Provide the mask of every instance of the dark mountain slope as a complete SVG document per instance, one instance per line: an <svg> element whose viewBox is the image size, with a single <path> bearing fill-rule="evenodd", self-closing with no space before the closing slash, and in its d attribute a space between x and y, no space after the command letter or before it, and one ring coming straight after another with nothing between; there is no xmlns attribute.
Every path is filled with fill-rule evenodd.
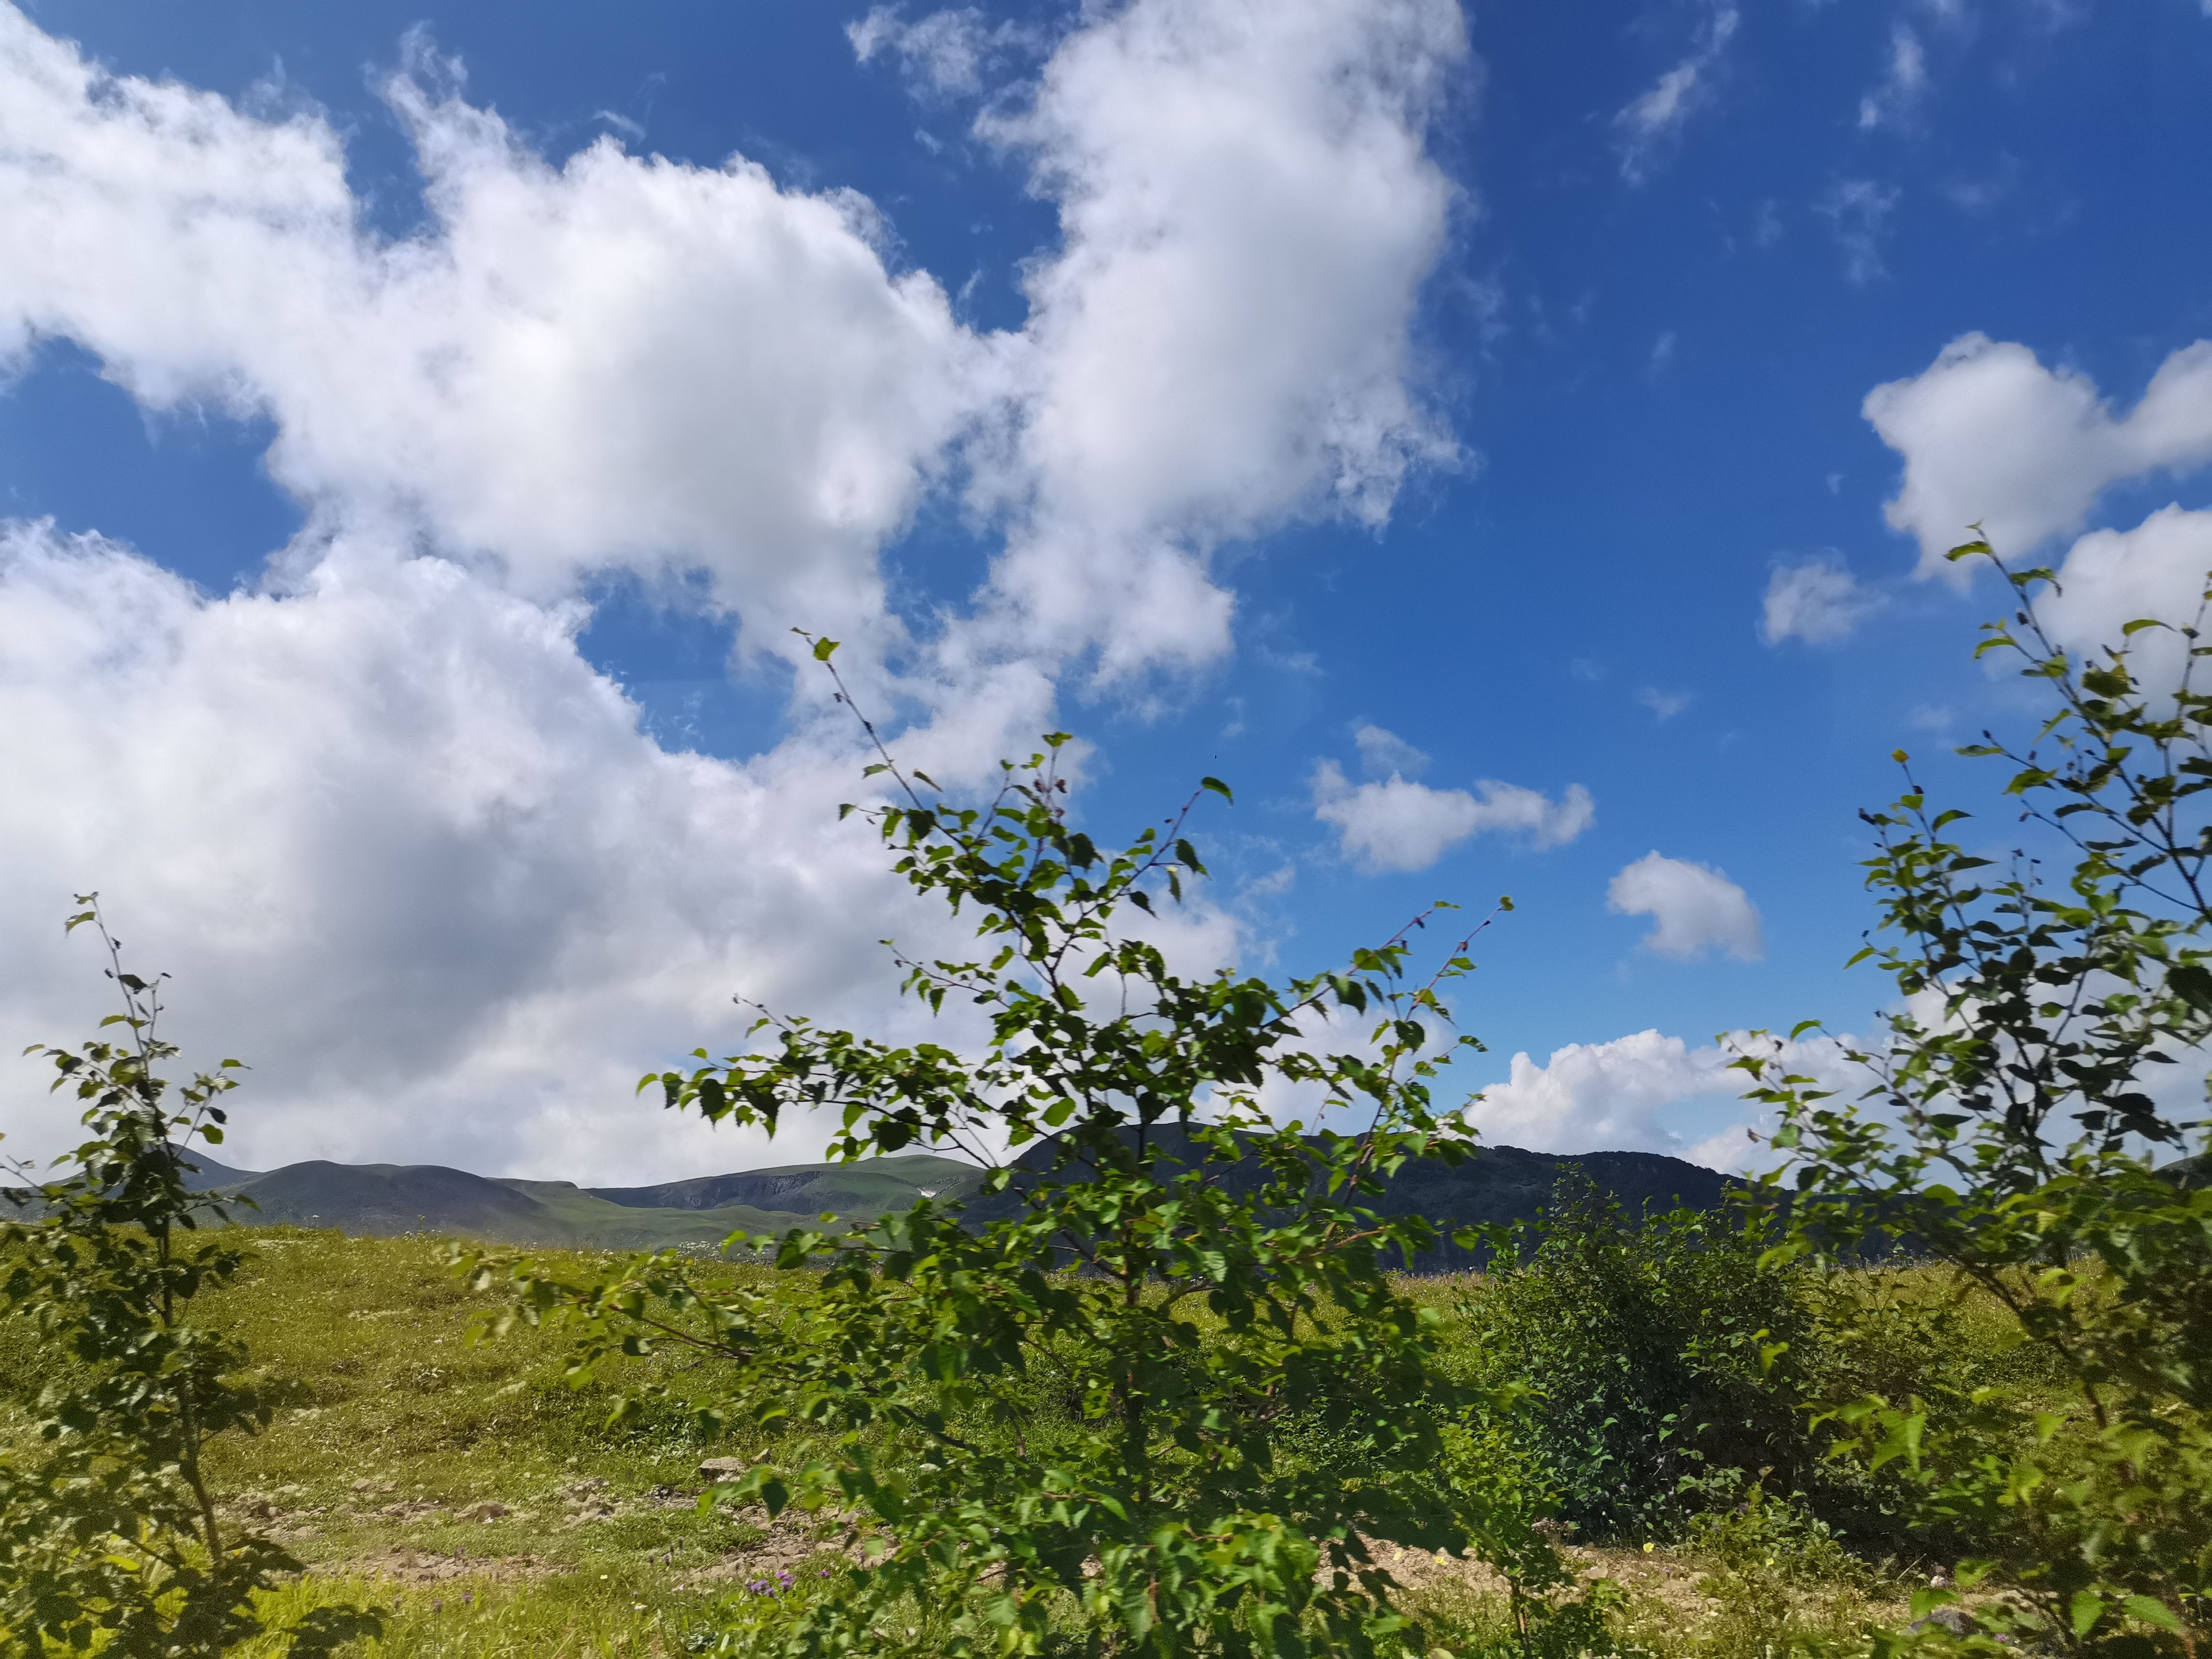
<svg viewBox="0 0 2212 1659"><path fill-rule="evenodd" d="M932 1154L907 1154L855 1164L785 1166L634 1188L583 1188L593 1196L625 1206L697 1211L738 1205L812 1216L826 1210L842 1214L877 1213L907 1206L925 1192L944 1202L963 1201L976 1191L983 1172L974 1166Z"/></svg>
<svg viewBox="0 0 2212 1659"><path fill-rule="evenodd" d="M265 1172L237 1169L218 1161L202 1147L178 1148L182 1162L197 1167L197 1172L186 1170L184 1184L191 1190L202 1191L222 1188L227 1189L258 1178Z"/></svg>
<svg viewBox="0 0 2212 1659"><path fill-rule="evenodd" d="M627 1249L714 1246L733 1231L780 1233L793 1227L817 1224L823 1212L862 1220L909 1206L925 1194L953 1200L974 1192L981 1171L951 1160L926 1155L870 1161L862 1164L789 1166L637 1188L594 1192L568 1182L490 1178L443 1166L350 1165L313 1160L264 1172L236 1169L195 1148L185 1155L199 1170L185 1177L192 1188L252 1200L231 1212L240 1224L279 1223L382 1236L419 1231L508 1243Z"/></svg>
<svg viewBox="0 0 2212 1659"><path fill-rule="evenodd" d="M293 1164L222 1188L252 1200L258 1212L237 1212L236 1220L337 1228L350 1232L386 1235L410 1231L456 1232L493 1240L563 1242L571 1236L542 1202L501 1182L443 1166L345 1165L319 1160Z"/></svg>
<svg viewBox="0 0 2212 1659"><path fill-rule="evenodd" d="M199 1169L191 1185L251 1199L258 1210L235 1209L233 1218L384 1235L419 1231L507 1243L626 1249L711 1248L733 1231L774 1233L815 1223L824 1212L854 1221L905 1208L923 1195L966 1206L966 1216L977 1224L1018 1212L1022 1188L1050 1165L1055 1143L1047 1139L1025 1151L1007 1193L979 1196L980 1170L927 1153L870 1160L862 1164L784 1166L635 1188L585 1188L568 1182L489 1178L441 1166L300 1163L264 1173L234 1168L196 1149L186 1155ZM1693 1164L1656 1154L1621 1152L1559 1156L1490 1146L1455 1169L1434 1162L1409 1166L1393 1179L1377 1206L1389 1214L1421 1214L1446 1233L1466 1224L1535 1220L1564 1170L1578 1170L1619 1198L1632 1214L1677 1203L1711 1208L1740 1183ZM1180 1128L1155 1126L1151 1136L1177 1161L1188 1161L1191 1144ZM1422 1269L1466 1267L1480 1257L1448 1248L1413 1264ZM1232 1190L1250 1191L1262 1177L1249 1161L1219 1176Z"/></svg>
<svg viewBox="0 0 2212 1659"><path fill-rule="evenodd" d="M1503 1146L1486 1146L1455 1167L1434 1160L1409 1164L1392 1178L1374 1207L1383 1214L1423 1216L1444 1234L1468 1224L1510 1224L1537 1219L1561 1176L1577 1170L1618 1199L1632 1216L1682 1206L1711 1209L1743 1183L1701 1166L1665 1155L1626 1152L1547 1155ZM1058 1138L1037 1142L1016 1161L1016 1174L1006 1192L970 1202L966 1214L979 1223L1018 1214L1027 1182L1051 1169ZM1148 1133L1151 1142L1177 1164L1194 1161L1188 1133L1173 1125L1154 1125ZM1478 1265L1485 1254L1445 1246L1412 1264L1424 1272ZM1231 1192L1254 1191L1265 1177L1256 1160L1248 1158L1221 1171L1217 1178Z"/></svg>

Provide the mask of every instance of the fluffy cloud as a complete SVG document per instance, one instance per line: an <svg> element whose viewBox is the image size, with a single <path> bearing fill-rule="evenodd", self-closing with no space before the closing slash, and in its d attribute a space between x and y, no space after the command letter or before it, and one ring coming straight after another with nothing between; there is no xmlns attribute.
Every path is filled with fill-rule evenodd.
<svg viewBox="0 0 2212 1659"><path fill-rule="evenodd" d="M944 448L989 394L988 350L956 325L933 279L887 271L859 198L786 191L741 158L718 170L633 158L604 138L556 169L524 148L495 116L465 105L420 51L386 93L412 131L434 226L414 240L383 243L360 228L337 134L317 118L268 123L186 87L109 76L11 9L0 8L0 213L12 230L0 270L0 347L64 335L100 356L107 374L153 409L197 402L273 420L272 476L329 520L386 522L495 571L514 592L554 598L598 569L708 573L717 597L769 641L795 621L849 634L882 625L878 548L907 516Z"/></svg>
<svg viewBox="0 0 2212 1659"><path fill-rule="evenodd" d="M1686 1129L1686 1120L1712 1117L1714 1107L1739 1098L1748 1085L1745 1073L1730 1069L1738 1050L1717 1044L1692 1048L1680 1038L1650 1030L1600 1043L1566 1045L1540 1064L1525 1052L1514 1055L1508 1080L1483 1091L1467 1115L1488 1140L1540 1152L1649 1151L1683 1157L1719 1170L1743 1170L1763 1162L1759 1146L1747 1132L1756 1120L1741 1106L1736 1121L1717 1129ZM1820 1078L1825 1085L1856 1093L1865 1076L1843 1059L1847 1041L1815 1036L1800 1042L1765 1042L1791 1069ZM1739 1033L1737 1044L1763 1041Z"/></svg>
<svg viewBox="0 0 2212 1659"><path fill-rule="evenodd" d="M1617 872L1607 890L1607 907L1616 913L1650 916L1655 924L1642 943L1646 949L1676 960L1695 960L1717 948L1741 961L1759 960L1764 953L1759 914L1741 888L1715 869L1694 862L1664 857L1655 850Z"/></svg>
<svg viewBox="0 0 2212 1659"><path fill-rule="evenodd" d="M97 885L138 965L173 970L176 1028L204 1064L213 1044L254 1066L240 1109L242 1158L434 1156L491 1170L627 1174L758 1156L758 1143L710 1140L688 1121L644 1127L629 1095L636 1072L701 1042L733 1043L743 1029L730 994L877 1018L891 999L872 939L890 932L934 941L945 924L902 896L862 830L835 819L859 761L850 744L791 745L749 766L662 751L638 731L637 709L575 653L578 614L501 593L452 564L354 542L331 548L298 591L210 599L124 549L16 525L0 544L0 833L11 874L0 899L10 960L0 1029L8 1043L75 1037L104 1009L94 955L58 927L70 893ZM822 1137L799 1125L791 1151L805 1156ZM58 1132L63 1110L24 1103Z"/></svg>
<svg viewBox="0 0 2212 1659"><path fill-rule="evenodd" d="M1565 844L1580 836L1595 820L1594 805L1585 787L1574 784L1556 801L1534 790L1488 779L1479 781L1473 791L1434 788L1402 775L1425 768L1428 757L1381 727L1364 726L1355 736L1370 770L1389 773L1353 786L1334 761L1322 761L1311 780L1316 819L1336 827L1341 852L1368 872L1409 872L1428 868L1451 847L1479 833L1515 836L1539 850Z"/></svg>
<svg viewBox="0 0 2212 1659"><path fill-rule="evenodd" d="M986 481L1018 521L994 589L1028 635L1073 647L1097 641L1109 676L1151 661L1200 662L1224 647L1232 606L1204 568L1210 548L1302 517L1335 514L1379 526L1410 467L1450 462L1456 448L1411 386L1411 328L1420 286L1443 249L1455 187L1423 151L1425 121L1466 48L1462 20L1450 0L1137 0L1068 39L1052 57L1025 111L984 118L984 134L1031 160L1036 189L1060 201L1063 251L1030 272L1022 406L1006 453Z"/></svg>
<svg viewBox="0 0 2212 1659"><path fill-rule="evenodd" d="M1030 158L1038 190L1061 203L1063 246L1030 270L1031 320L1022 334L979 337L959 326L930 275L889 270L873 207L851 192L787 191L741 156L716 169L629 156L609 137L554 167L459 94L455 70L418 48L384 90L413 134L433 222L415 239L385 243L360 226L337 133L312 116L269 123L191 88L111 76L9 8L0 17L0 212L15 233L0 270L0 352L50 334L76 339L149 407L197 401L275 421L270 470L287 488L349 525L374 514L543 599L611 567L659 577L702 570L761 643L801 621L878 649L891 641L877 556L931 482L963 454L1018 532L995 570L981 641L953 656L1097 651L1109 673L1202 661L1226 648L1231 601L1203 568L1211 546L1297 517L1335 513L1379 524L1410 465L1451 459L1453 444L1411 388L1410 326L1419 288L1442 250L1454 188L1422 148L1427 116L1466 43L1449 2L1141 0L1063 40L1021 113L989 121L988 136Z"/></svg>
<svg viewBox="0 0 2212 1659"><path fill-rule="evenodd" d="M2104 490L2115 483L2164 469L2178 472L2212 463L2212 342L2200 341L2166 357L2134 409L2119 416L2087 377L2074 370L2046 368L2029 348L1972 333L1952 341L1918 376L1878 386L1866 398L1863 410L1879 434L1905 461L1903 484L1885 511L1891 526L1918 538L1922 575L1949 574L1963 582L1968 575L1942 557L1978 521L1999 552L2016 555L2079 527Z"/></svg>
<svg viewBox="0 0 2212 1659"><path fill-rule="evenodd" d="M1813 643L1828 643L1848 636L1866 617L1882 605L1881 596L1863 587L1846 568L1828 558L1813 558L1779 566L1772 573L1763 602L1759 636L1771 646L1795 637Z"/></svg>
<svg viewBox="0 0 2212 1659"><path fill-rule="evenodd" d="M2208 580L2212 580L2212 513L2169 506L2154 514L2131 531L2099 531L2076 539L2059 568L2059 585L2038 597L2037 611L2055 642L2079 654L2100 653L2106 648L2127 643L2138 675L2152 685L2173 686L2186 662L2187 642L2176 632L2153 629L2124 640L2124 624L2142 617L2155 618L2177 628L2197 624Z"/></svg>
<svg viewBox="0 0 2212 1659"><path fill-rule="evenodd" d="M907 1036L958 1035L896 998L884 935L921 955L953 952L968 930L893 876L865 824L836 813L858 792L859 734L830 728L745 763L664 751L639 730L638 708L575 652L577 612L500 593L451 563L353 540L331 547L296 592L210 598L123 548L16 524L0 540L0 824L12 879L0 892L0 929L13 943L0 1035L14 1045L78 1034L105 1008L94 953L58 926L70 893L98 884L137 965L175 969L175 1028L203 1061L216 1044L254 1066L240 1108L241 1158L437 1157L482 1170L644 1179L658 1171L817 1156L831 1125L795 1122L775 1141L714 1133L630 1097L637 1073L700 1044L740 1046L748 1018L731 994ZM1164 915L1158 940L1184 963L1212 963L1236 951L1232 925L1203 904ZM31 1096L28 1142L54 1144L71 1108ZM1033 730L1043 711L1033 703L1012 717Z"/></svg>
<svg viewBox="0 0 2212 1659"><path fill-rule="evenodd" d="M1702 24L1689 54L1662 74L1651 87L1618 112L1614 118L1623 176L1632 183L1640 183L1670 157L1685 123L1712 99L1716 74L1741 20L1735 4L1716 3Z"/></svg>
<svg viewBox="0 0 2212 1659"><path fill-rule="evenodd" d="M1064 243L1029 266L1035 315L1016 335L966 330L929 274L896 269L876 210L850 192L787 190L743 157L713 168L631 156L605 140L556 166L460 95L457 69L417 49L384 90L413 134L429 210L422 231L392 241L364 226L337 131L317 115L266 120L188 87L112 76L0 4L0 358L20 364L44 337L75 339L148 408L201 405L271 422L270 474L312 511L261 591L210 600L125 550L15 526L0 557L0 848L12 971L0 985L0 1034L19 1042L81 1029L87 964L53 926L70 891L100 886L134 946L178 974L179 1028L245 1054L264 1106L240 1158L428 1156L501 1170L641 1177L744 1163L762 1150L675 1124L645 1135L627 1086L643 1066L736 1033L732 989L827 1018L902 1030L874 939L934 937L859 834L829 829L855 769L850 730L801 683L786 738L744 764L663 751L575 649L581 586L598 572L705 580L750 647L782 650L793 621L851 641L844 663L918 713L905 751L955 779L1048 721L1059 678L1080 653L1110 675L1200 661L1225 647L1231 599L1205 568L1212 545L1303 515L1382 522L1408 468L1454 453L1413 387L1409 334L1418 289L1443 247L1453 188L1423 151L1425 121L1465 42L1449 0L1138 0L1066 35L1020 113L993 126L1063 208ZM965 475L1011 539L979 593L930 595L955 617L940 638L909 641L887 606L879 558L927 491ZM1235 929L1203 910L1168 925L1172 947L1194 963L1234 954ZM776 1154L805 1157L819 1142L799 1127Z"/></svg>

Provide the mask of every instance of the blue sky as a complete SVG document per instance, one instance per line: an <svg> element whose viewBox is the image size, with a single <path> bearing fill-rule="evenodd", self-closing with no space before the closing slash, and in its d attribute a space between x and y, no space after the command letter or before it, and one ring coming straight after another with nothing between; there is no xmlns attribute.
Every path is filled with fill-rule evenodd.
<svg viewBox="0 0 2212 1659"><path fill-rule="evenodd" d="M1566 1150L1626 1144L1735 1161L1744 1145L1712 1034L1818 1018L1864 1031L1885 988L1842 967L1867 921L1856 808L1887 799L1896 745L1971 787L1946 746L2025 706L1967 656L1992 594L1934 574L1927 556L1986 515L2010 551L2082 559L2078 635L2174 599L2212 559L2212 15L2195 0L1591 4L1456 9L1445 0L1154 0L1074 8L647 7L105 7L51 3L0 15L0 756L9 767L0 1036L58 1036L97 994L94 964L53 926L70 890L100 887L125 932L175 975L179 1030L258 1063L240 1157L441 1159L496 1172L658 1176L807 1155L676 1126L624 1101L638 1071L735 1032L727 994L905 1031L872 941L927 927L825 817L852 789L849 746L786 647L793 623L848 636L861 682L955 773L1054 723L1092 744L1081 810L1102 830L1137 823L1213 772L1239 799L1204 822L1222 882L1177 937L1192 957L1313 969L1435 899L1516 898L1462 1005L1497 1139ZM24 1079L20 1151L52 1139Z"/></svg>

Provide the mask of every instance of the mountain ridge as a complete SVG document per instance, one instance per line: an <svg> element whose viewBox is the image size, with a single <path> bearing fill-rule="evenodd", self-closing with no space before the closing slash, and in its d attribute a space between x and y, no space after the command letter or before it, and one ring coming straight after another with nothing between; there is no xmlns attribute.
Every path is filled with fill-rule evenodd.
<svg viewBox="0 0 2212 1659"><path fill-rule="evenodd" d="M1049 1139L1028 1148L1014 1163L1015 1183L1006 1193L981 1196L982 1170L925 1152L853 1163L787 1165L632 1187L584 1187L568 1181L487 1176L436 1164L344 1164L314 1159L264 1171L235 1168L198 1151L186 1156L199 1170L187 1180L195 1188L252 1201L232 1218L244 1223L280 1223L385 1236L409 1232L460 1235L500 1243L626 1249L714 1248L733 1231L774 1233L818 1223L826 1212L844 1222L869 1220L926 1197L963 1205L969 1219L987 1223L1018 1209L1022 1176L1039 1175L1054 1157ZM1581 1170L1634 1213L1650 1206L1712 1208L1741 1181L1666 1154L1620 1151L1560 1155L1487 1145L1456 1168L1433 1162L1411 1164L1392 1178L1376 1206L1388 1214L1423 1214L1446 1233L1462 1225L1536 1220L1564 1170ZM1476 1264L1481 1255L1448 1247L1413 1264L1423 1271ZM1234 1187L1256 1182L1257 1175L1233 1166L1224 1176ZM1155 1141L1184 1133L1155 1126Z"/></svg>
<svg viewBox="0 0 2212 1659"><path fill-rule="evenodd" d="M232 1213L240 1223L280 1223L380 1236L416 1231L459 1234L495 1243L643 1249L714 1246L735 1231L777 1232L818 1222L826 1212L843 1220L869 1219L925 1195L965 1194L981 1184L981 1170L927 1153L875 1160L863 1164L792 1165L634 1188L589 1188L568 1181L487 1176L436 1164L345 1164L312 1159L264 1171L236 1168L194 1148L185 1152L192 1188L251 1204ZM743 1202L740 1194L781 1202Z"/></svg>

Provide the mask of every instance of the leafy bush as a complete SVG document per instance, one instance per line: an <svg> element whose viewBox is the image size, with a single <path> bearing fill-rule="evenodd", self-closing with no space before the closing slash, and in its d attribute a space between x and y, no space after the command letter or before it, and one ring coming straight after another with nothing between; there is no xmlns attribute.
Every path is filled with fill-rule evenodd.
<svg viewBox="0 0 2212 1659"><path fill-rule="evenodd" d="M1762 1480L1775 1492L1827 1492L1832 1484L1802 1405L1834 1364L1815 1275L1763 1262L1772 1230L1757 1213L1686 1210L1633 1220L1585 1175L1564 1175L1545 1216L1503 1239L1489 1277L1468 1291L1461 1306L1480 1371L1490 1384L1521 1392L1519 1443L1539 1470L1563 1519L1593 1537L1638 1537L1677 1529L1686 1515L1735 1500L1744 1484Z"/></svg>
<svg viewBox="0 0 2212 1659"><path fill-rule="evenodd" d="M189 1141L221 1142L224 1111L215 1103L235 1085L233 1060L182 1090L183 1111L172 1113L153 1066L178 1051L157 1036L158 987L128 972L90 897L68 926L94 925L106 944L125 1011L102 1023L130 1033L118 1043L95 1039L75 1051L41 1048L64 1086L88 1103L83 1119L94 1137L64 1158L74 1177L6 1192L23 1217L0 1227L0 1314L34 1321L42 1349L58 1361L38 1400L44 1455L27 1462L0 1454L0 1653L30 1655L92 1650L122 1656L216 1656L264 1631L253 1599L299 1565L272 1542L223 1523L204 1468L205 1449L218 1436L255 1433L272 1416L272 1399L236 1378L247 1358L241 1346L189 1322L191 1299L237 1278L243 1257L223 1243L191 1240L201 1218L222 1210L185 1186ZM324 1653L378 1621L356 1607L325 1606L284 1632L294 1656Z"/></svg>
<svg viewBox="0 0 2212 1659"><path fill-rule="evenodd" d="M901 874L978 921L977 958L905 963L908 990L935 1010L949 999L984 1011L990 1037L975 1057L763 1017L763 1048L648 1080L676 1107L772 1130L786 1112L822 1112L844 1126L832 1154L849 1160L916 1145L1048 1146L1043 1164L994 1167L986 1189L1017 1191L1020 1205L975 1226L930 1203L842 1237L794 1231L776 1248L788 1281L773 1293L714 1286L672 1253L635 1259L595 1281L511 1267L520 1313L573 1319L585 1334L580 1367L665 1345L687 1346L721 1367L720 1414L790 1431L781 1454L725 1490L730 1500L848 1511L873 1552L843 1595L798 1606L780 1632L747 1631L745 1650L890 1653L925 1639L944 1654L1037 1652L1070 1622L1118 1651L1159 1654L1422 1651L1370 1547L1374 1540L1498 1560L1531 1595L1565 1576L1511 1486L1435 1475L1482 1396L1438 1367L1428 1312L1393 1285L1384 1264L1437 1243L1427 1222L1376 1212L1383 1176L1412 1159L1467 1156L1467 1130L1431 1108L1443 981L1468 970L1463 943L1426 983L1407 980L1410 928L1331 974L1282 986L1225 973L1188 980L1130 923L1204 873L1177 817L1111 854L1066 822L1054 735L986 805L964 806L882 760L902 794L869 812ZM1359 1132L1309 1134L1264 1110L1262 1090L1292 1084ZM1354 1040L1330 1048L1324 1017L1358 1018ZM1221 1178L1257 1163L1258 1183Z"/></svg>
<svg viewBox="0 0 2212 1659"><path fill-rule="evenodd" d="M1960 1389L1939 1375L1912 1389L1873 1391L1836 1413L1875 1467L1900 1471L1923 1516L1982 1540L1957 1579L2010 1592L1973 1607L1974 1639L2008 1635L2081 1654L2200 1653L2212 1636L2212 1194L2175 1155L2203 1152L2205 1124L2161 1106L2151 1079L2185 1057L2199 1067L2212 1027L2212 697L2196 681L2211 652L2201 626L2131 622L2117 647L2080 659L2051 642L2034 611L2050 570L2011 571L1978 541L1952 554L1997 564L2018 609L1986 629L1981 652L2012 654L2056 706L2025 752L1990 738L1961 752L2002 761L2035 844L2002 862L1968 845L1964 811L1934 808L1906 765L1905 792L1888 811L1866 815L1880 842L1868 878L1881 903L1881 930L1867 948L1901 994L1883 1042L1854 1055L1875 1079L1859 1101L1845 1101L1763 1050L1741 1057L1760 1100L1780 1110L1799 1226L1787 1249L1810 1259L1883 1237L1910 1237L2005 1314L2021 1345L2042 1352L2052 1381ZM2133 641L2164 631L2181 672L2141 679ZM2071 861L2063 885L2045 880L2036 853ZM1948 1589L1922 1593L1921 1607L1951 1599Z"/></svg>

